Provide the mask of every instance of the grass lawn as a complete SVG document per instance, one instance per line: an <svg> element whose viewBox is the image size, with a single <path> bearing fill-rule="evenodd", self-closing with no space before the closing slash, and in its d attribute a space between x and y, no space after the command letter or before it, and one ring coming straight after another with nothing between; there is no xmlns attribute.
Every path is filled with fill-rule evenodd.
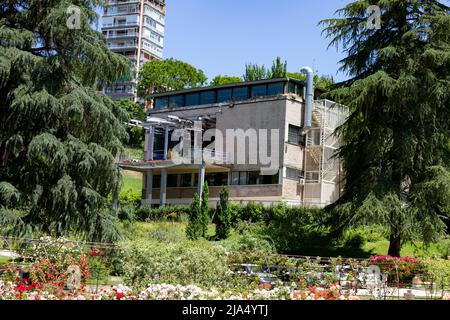
<svg viewBox="0 0 450 320"><path fill-rule="evenodd" d="M6 264L9 260L9 259L8 257L0 256L0 265Z"/></svg>
<svg viewBox="0 0 450 320"><path fill-rule="evenodd" d="M401 255L403 257L420 257L429 256L435 254L439 255L440 253L438 249L438 244L431 244L428 248L424 248L421 243L416 243L414 244L408 243L402 246ZM363 250L373 253L375 255L387 255L389 247L389 240L380 240L375 242L366 242L362 247Z"/></svg>
<svg viewBox="0 0 450 320"><path fill-rule="evenodd" d="M140 194L142 189L142 177L143 176L138 173L127 171L123 171L123 180L124 184L122 190L123 191L133 190L131 192L136 193Z"/></svg>

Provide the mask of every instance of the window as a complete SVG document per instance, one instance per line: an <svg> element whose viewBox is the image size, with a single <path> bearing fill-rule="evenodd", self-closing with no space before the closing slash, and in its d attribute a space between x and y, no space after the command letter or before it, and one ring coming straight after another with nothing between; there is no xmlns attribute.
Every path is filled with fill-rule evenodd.
<svg viewBox="0 0 450 320"><path fill-rule="evenodd" d="M153 183L152 187L155 188L160 188L161 186L161 176L159 175L153 175Z"/></svg>
<svg viewBox="0 0 450 320"><path fill-rule="evenodd" d="M239 87L233 89L233 99L237 101L245 100L248 99L248 87Z"/></svg>
<svg viewBox="0 0 450 320"><path fill-rule="evenodd" d="M260 172L258 171L254 171L252 172L248 172L247 185L255 185L259 184L259 180Z"/></svg>
<svg viewBox="0 0 450 320"><path fill-rule="evenodd" d="M296 169L292 168L286 168L286 178L292 180L299 181L299 179L304 178L304 174L303 170Z"/></svg>
<svg viewBox="0 0 450 320"><path fill-rule="evenodd" d="M198 93L194 93L192 94L187 94L185 98L185 105L187 106L191 106L200 105L200 97Z"/></svg>
<svg viewBox="0 0 450 320"><path fill-rule="evenodd" d="M260 184L265 185L274 185L279 184L279 173L278 173L274 175L261 175L260 178Z"/></svg>
<svg viewBox="0 0 450 320"><path fill-rule="evenodd" d="M168 107L168 98L166 97L164 98L155 98L155 109L164 109Z"/></svg>
<svg viewBox="0 0 450 320"><path fill-rule="evenodd" d="M279 174L271 175L261 175L259 171L254 171L246 172L232 172L232 179L231 184L234 185L262 185L279 184Z"/></svg>
<svg viewBox="0 0 450 320"><path fill-rule="evenodd" d="M234 185L239 185L239 172L232 172L232 177L231 181L232 179L231 184Z"/></svg>
<svg viewBox="0 0 450 320"><path fill-rule="evenodd" d="M297 87L295 83L291 82L289 82L288 87L288 92L291 93L295 94L297 93L296 91L296 87Z"/></svg>
<svg viewBox="0 0 450 320"><path fill-rule="evenodd" d="M267 86L265 85L259 85L255 86L252 86L251 92L251 96L253 97L257 97L266 96L267 94Z"/></svg>
<svg viewBox="0 0 450 320"><path fill-rule="evenodd" d="M216 102L215 91L206 91L208 92L204 92L200 93L200 104L212 104Z"/></svg>
<svg viewBox="0 0 450 320"><path fill-rule="evenodd" d="M217 102L220 103L226 102L231 100L232 98L232 89L221 89L223 90L218 90L217 97Z"/></svg>
<svg viewBox="0 0 450 320"><path fill-rule="evenodd" d="M208 186L224 186L228 185L228 173L207 173L205 176L205 180L206 182L207 180Z"/></svg>
<svg viewBox="0 0 450 320"><path fill-rule="evenodd" d="M305 138L302 134L302 128L294 125L289 125L288 140L288 142L293 144L300 145L304 145L304 138Z"/></svg>
<svg viewBox="0 0 450 320"><path fill-rule="evenodd" d="M274 83L268 85L268 91L267 95L270 96L282 94L284 93L284 83Z"/></svg>
<svg viewBox="0 0 450 320"><path fill-rule="evenodd" d="M192 174L182 174L181 177L181 187L191 187L192 185Z"/></svg>
<svg viewBox="0 0 450 320"><path fill-rule="evenodd" d="M174 188L178 186L178 175L176 174L169 174L167 177L167 187L170 188Z"/></svg>
<svg viewBox="0 0 450 320"><path fill-rule="evenodd" d="M248 173L249 172L240 172L239 175L239 185L247 185Z"/></svg>
<svg viewBox="0 0 450 320"><path fill-rule="evenodd" d="M169 108L176 108L183 107L184 105L184 96L182 95L175 95L177 96L173 96L169 97Z"/></svg>

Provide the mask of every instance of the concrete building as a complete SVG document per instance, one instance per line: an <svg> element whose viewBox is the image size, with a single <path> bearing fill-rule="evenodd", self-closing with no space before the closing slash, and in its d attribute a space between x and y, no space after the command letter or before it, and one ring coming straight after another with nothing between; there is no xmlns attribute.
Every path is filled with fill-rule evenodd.
<svg viewBox="0 0 450 320"><path fill-rule="evenodd" d="M113 51L121 54L129 58L132 63L132 69L129 76L125 77L117 82L109 84L104 88L104 92L115 99L127 99L137 101L136 88L136 79L140 69L144 63L150 60L163 58L165 19L165 0L107 0L106 5L102 19L102 31L108 43L108 47Z"/></svg>
<svg viewBox="0 0 450 320"><path fill-rule="evenodd" d="M217 204L222 186L229 186L230 200L245 203L252 201L269 205L284 201L291 205L322 206L332 203L339 198L342 180L341 163L332 156L339 145L339 140L334 133L336 128L346 119L346 109L330 101L313 99L312 80L310 91L306 83L289 78L276 79L178 91L154 95L154 108L149 112L147 122L142 124L146 129L145 160L121 159L120 168L143 173L143 202L154 205L189 205L195 193L201 193L202 182L207 181L210 188L210 200L212 205ZM217 134L213 137L208 133L215 130ZM311 97L308 104L308 91ZM193 152L184 152L187 148Z"/></svg>

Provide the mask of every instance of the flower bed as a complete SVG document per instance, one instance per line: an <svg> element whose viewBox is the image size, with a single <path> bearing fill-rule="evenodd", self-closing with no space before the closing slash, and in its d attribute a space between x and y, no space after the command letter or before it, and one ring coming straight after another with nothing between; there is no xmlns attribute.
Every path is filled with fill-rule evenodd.
<svg viewBox="0 0 450 320"><path fill-rule="evenodd" d="M39 288L38 286L28 285L24 281L17 284L0 282L0 300L357 300L358 298L354 296L341 294L338 286L334 286L327 289L323 288L311 288L305 291L298 291L288 287L277 287L273 288L259 287L253 291L247 292L235 292L231 291L221 292L215 289L207 290L201 288L194 285L183 286L179 285L161 284L152 285L140 292L134 292L131 288L124 286L116 286L101 290L97 293L90 293L85 288L75 291L60 290L56 287L51 287Z"/></svg>

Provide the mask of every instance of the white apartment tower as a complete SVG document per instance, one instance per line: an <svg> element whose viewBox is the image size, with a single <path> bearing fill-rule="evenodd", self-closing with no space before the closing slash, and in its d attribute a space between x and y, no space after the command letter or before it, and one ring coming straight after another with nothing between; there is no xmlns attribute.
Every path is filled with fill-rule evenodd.
<svg viewBox="0 0 450 320"><path fill-rule="evenodd" d="M133 69L130 76L124 78L117 82L109 84L104 92L114 99L122 99L137 100L136 89L136 79L142 65L149 60L163 58L165 19L165 0L107 0L102 20L102 32L107 40L108 46L112 51L122 54L130 59L133 63Z"/></svg>

